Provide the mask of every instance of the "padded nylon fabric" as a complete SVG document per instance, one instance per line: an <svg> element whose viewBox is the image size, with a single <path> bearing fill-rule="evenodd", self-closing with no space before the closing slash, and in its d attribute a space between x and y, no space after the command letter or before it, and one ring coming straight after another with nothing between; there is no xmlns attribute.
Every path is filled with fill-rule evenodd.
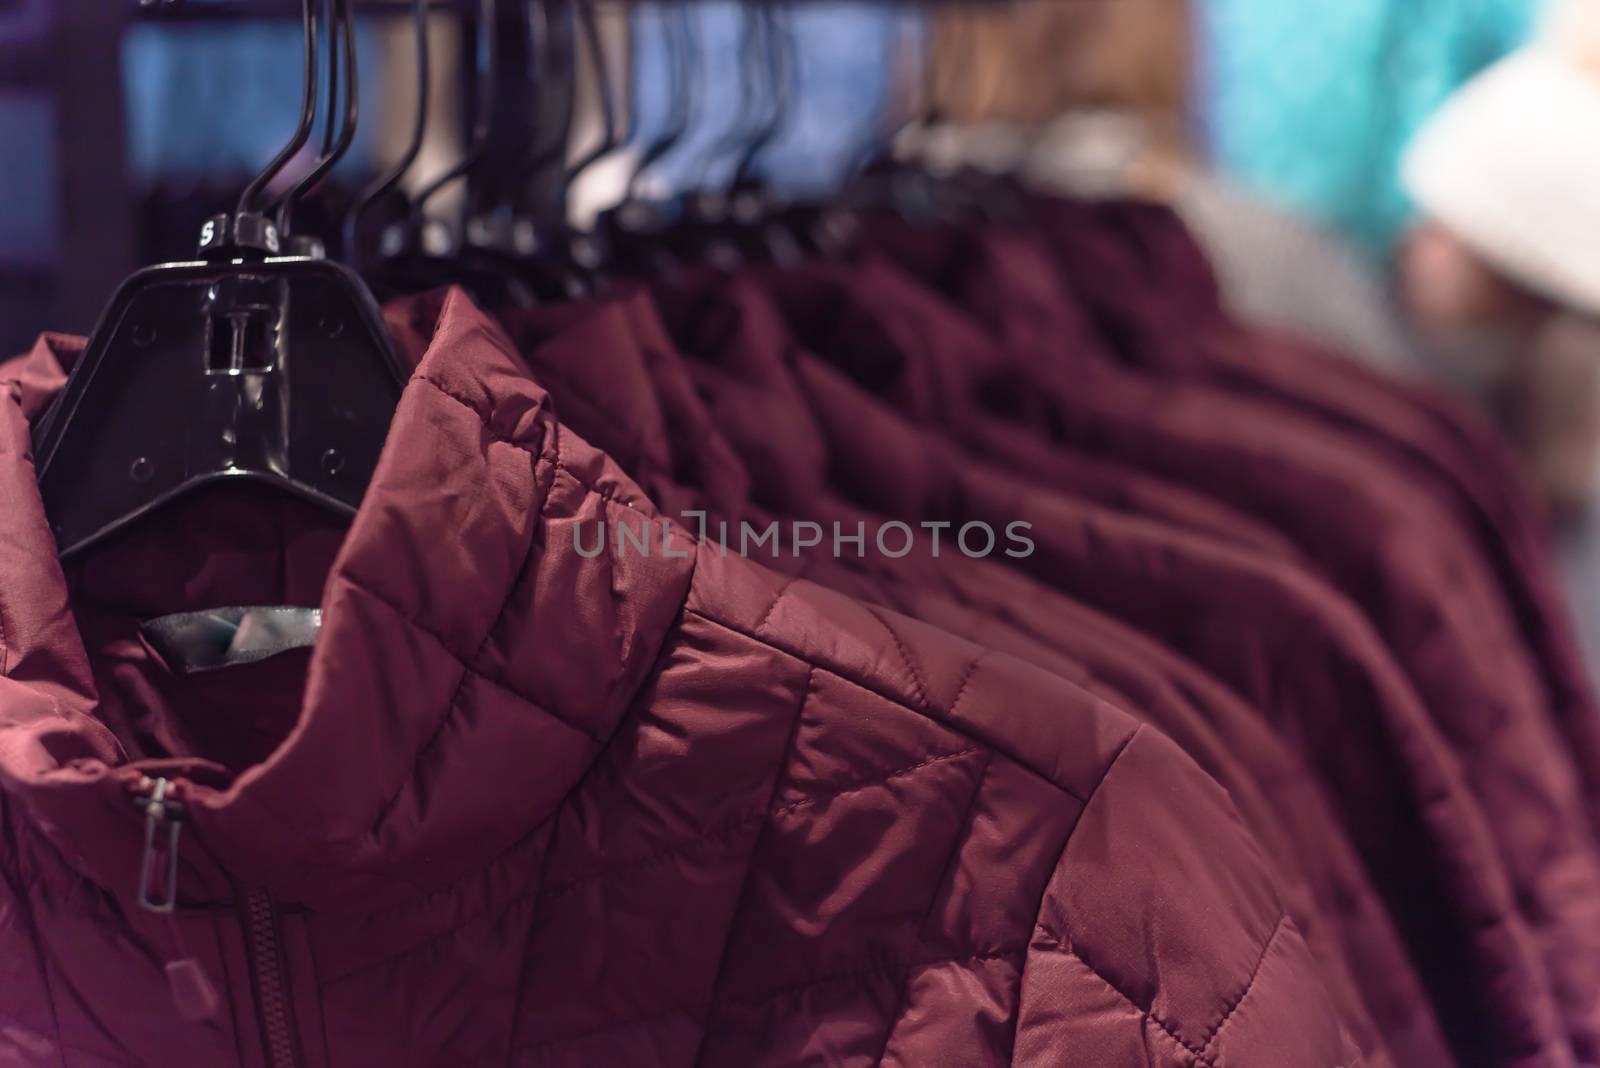
<svg viewBox="0 0 1600 1068"><path fill-rule="evenodd" d="M857 597L895 609L1069 678L1156 724L1223 785L1284 876L1286 907L1311 947L1335 1001L1370 1064L1453 1064L1413 968L1315 777L1261 716L1196 667L1147 637L993 560L975 560L949 549L935 554L925 540L907 551L833 552L822 546L760 559ZM549 310L507 316L513 337L574 427L624 461L654 499L705 511L709 528L767 525L770 516L748 499L759 488L740 458L757 460L785 473L758 485L763 495L826 529L863 530L873 546L886 520L833 497L824 488L823 468L846 466L847 456L826 457L828 438L799 401L768 308L737 281L706 280L717 301L680 301L677 327L698 356L690 359L676 349L648 296L641 293L593 306L584 321L554 333Z"/></svg>
<svg viewBox="0 0 1600 1068"><path fill-rule="evenodd" d="M715 331L703 331L709 385L736 368L771 395L781 367L810 406L813 429L805 440L825 443L834 483L855 501L913 521L1031 521L1038 551L1009 565L1156 636L1236 689L1318 776L1406 941L1462 1064L1572 1063L1551 991L1477 804L1398 666L1354 605L1313 575L1214 522L1200 529L1205 539L1175 527L1176 511L1154 508L1154 482L1140 503L1125 499L1112 511L1055 466L1022 480L1016 471L974 461L951 438L1001 440L1006 428L992 415L962 410L957 389L940 390L964 361L916 364L910 351L890 375L879 347L834 360L837 370L793 343L736 281L707 286L735 301L744 338L719 346ZM1393 934L1363 918L1355 894L1336 895L1325 916L1339 931L1372 1013L1405 1063L1447 1063L1427 1040L1432 1012L1415 990L1395 979ZM752 391L713 388L719 425L738 426L725 414L753 406ZM920 433L904 416L920 414L911 397L943 397L944 420L927 413ZM1039 595L1012 587L1008 617ZM939 323L934 335L959 337L960 323ZM779 355L758 370L751 357L764 348ZM1242 743L1232 756L1263 758L1254 743ZM1335 863L1336 850L1320 835L1324 863ZM763 408L755 423L788 406L788 401ZM969 361L982 367L983 350L974 346Z"/></svg>
<svg viewBox="0 0 1600 1068"><path fill-rule="evenodd" d="M1174 213L1158 205L1133 202L1080 203L1044 199L1036 205L1053 236L1049 247L1069 253L1058 260L1074 288L1092 303L1112 330L1136 338L1125 349L1162 370L1217 383L1237 392L1271 401L1359 435L1420 484L1437 487L1494 568L1522 635L1536 659L1549 702L1581 773L1592 819L1600 827L1600 712L1552 566L1549 539L1503 442L1484 417L1422 383L1396 379L1292 337L1241 330L1224 315L1214 277L1201 249ZM1171 326L1179 318L1190 324L1186 345L1173 345ZM1144 276L1148 285L1126 285L1129 271Z"/></svg>
<svg viewBox="0 0 1600 1068"><path fill-rule="evenodd" d="M1345 650L1335 658L1370 662L1356 673L1383 680L1376 691L1350 691L1324 672L1343 673L1289 628L1325 630L1296 610L1265 626L1265 649L1239 639L1239 620L1263 611L1259 582L1213 578L1198 601L1173 600L1174 582L1157 580L1133 596L1111 565L1142 541L1145 577L1171 553L1135 527L1098 520L1059 547L1070 565L1054 581L1152 631L1214 670L1245 694L1271 706L1296 688L1299 713L1340 722L1352 701L1418 723L1437 755L1427 758L1471 793L1458 808L1491 832L1493 852L1470 863L1499 869L1514 891L1509 903L1541 960L1515 966L1530 982L1474 981L1501 1011L1484 1012L1459 993L1462 961L1428 963L1440 944L1458 948L1463 940L1414 934L1412 948L1461 1056L1561 1045L1582 1064L1600 1059L1600 868L1576 754L1566 744L1501 588L1433 483L1412 481L1373 441L1279 405L1174 373L1131 367L1146 340L1119 319L1092 320L1096 305L1063 293L1031 302L1032 315L1009 314L997 296L1052 277L1050 256L1019 234L953 234L970 256L900 255L895 266L825 267L768 281L794 331L841 373L921 421L951 426L964 445L1030 477L1029 495L1047 472L1029 456L1064 446L1110 456L1207 493L1290 534L1334 588L1296 578L1289 600L1322 603L1313 613L1335 621ZM1309 741L1325 760L1335 745L1353 744L1363 755L1347 765L1337 796L1356 813L1377 811L1355 797L1375 779L1371 745L1346 734ZM1166 308L1163 342L1174 364L1203 358L1182 321ZM1391 908L1413 916L1401 926L1424 932L1434 921L1435 899L1391 892ZM833 393L818 407L847 432L860 418L842 413L836 388L824 373L817 380ZM912 481L886 464L860 478L901 493ZM945 500L997 499L997 479L983 475L972 492L943 490ZM905 276L912 265L925 283L975 285L954 302ZM1491 1043L1481 1031L1516 1014L1523 1022ZM1551 1036L1542 1002L1554 996L1563 1036ZM1374 878L1388 878L1405 859L1374 863ZM1195 633L1204 613L1227 632ZM1060 329L1040 330L1040 314L1052 310ZM1130 288L1140 279L1106 269ZM1052 508L1058 531L1071 520ZM1467 913L1464 933L1480 927Z"/></svg>
<svg viewBox="0 0 1600 1068"><path fill-rule="evenodd" d="M565 427L503 333L457 292L443 297L363 508L342 541L297 503L248 492L203 495L62 573L54 558L27 451L27 425L71 346L46 346L0 375L0 844L0 1066L264 1065L262 1004L284 1007L296 1062L310 1066L1049 1065L1323 1068L1361 1063L1279 891L1273 867L1218 784L1157 730L1070 680L816 585L692 542L610 459ZM311 656L259 662L239 725L221 691L187 689L120 628L132 613L181 610L214 603L321 604L324 632ZM173 779L187 811L176 918L149 916L132 902L144 827L129 786L157 772ZM277 907L280 985L266 991L246 949L241 909L262 894ZM198 1023L181 1019L161 972L172 959L194 959L219 991L218 1011ZM655 551L575 552L575 528L605 521L644 536Z"/></svg>

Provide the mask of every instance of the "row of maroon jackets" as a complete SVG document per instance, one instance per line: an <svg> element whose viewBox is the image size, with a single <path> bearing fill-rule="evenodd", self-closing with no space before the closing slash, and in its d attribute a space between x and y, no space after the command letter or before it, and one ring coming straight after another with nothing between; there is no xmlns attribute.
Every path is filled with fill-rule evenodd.
<svg viewBox="0 0 1600 1068"><path fill-rule="evenodd" d="M0 885L0 1064L121 1064L180 1048L176 1063L309 1064L933 1064L1559 1066L1600 1063L1600 721L1530 508L1490 431L1437 395L1227 319L1205 261L1171 213L1147 205L1037 201L1028 231L874 219L850 261L679 273L564 306L490 314L455 290L388 306L393 335L417 366L367 502L348 536L298 506L203 495L164 520L160 539L127 538L62 574L20 577L50 544L42 515L0 529L0 571L24 589L0 602L0 758L10 867ZM181 939L224 988L228 1010L185 1032L121 1023L95 996L132 997L152 1021L172 1016L156 994L130 995L104 930L158 962L178 936L119 907L138 851L108 829L100 790L157 766L184 771L199 857L185 873L195 902L234 900L241 879L287 906L282 994L266 998L204 916ZM243 734L132 710L192 701L115 619L172 610L187 603L321 603L327 623L314 659L222 682L251 728ZM709 531L798 520L865 533L860 554L832 543L749 562L671 523L660 537L685 558L575 553L575 525L621 512L656 521L698 513ZM0 443L0 490L22 516L36 508L9 465L79 347L56 337L1 370L18 412ZM871 551L889 523L1028 526L1029 555Z"/></svg>
<svg viewBox="0 0 1600 1068"><path fill-rule="evenodd" d="M803 517L822 523L983 521L996 530L1026 520L1037 551L1002 568L944 556L936 564L817 559L802 574L1113 693L1118 704L1170 734L1222 784L1285 875L1292 914L1326 966L1324 978L1372 1064L1600 1064L1600 722L1537 526L1493 434L1451 403L1300 344L1239 329L1225 319L1206 262L1170 212L1145 206L1048 203L1030 235L881 221L870 229L869 252L853 264L669 281L619 304L615 323L633 323L632 342L593 336L605 314L555 330L549 317L507 315L505 325L572 426L618 461L657 502L732 520ZM1172 866L1173 893L1194 874Z"/></svg>
<svg viewBox="0 0 1600 1068"><path fill-rule="evenodd" d="M503 325L571 426L614 458L666 512L761 527L774 516L867 530L870 547L882 522L1028 524L1037 551L999 566L964 559L862 560L821 547L796 572L1090 685L1175 738L1225 789L1283 873L1291 916L1313 945L1334 999L1371 1064L1600 1064L1600 720L1537 524L1494 434L1456 404L1292 340L1252 333L1227 321L1205 259L1169 211L1142 205L1045 202L1031 234L877 221L856 263L670 279L601 306L503 315ZM1173 863L1172 892L1194 874Z"/></svg>

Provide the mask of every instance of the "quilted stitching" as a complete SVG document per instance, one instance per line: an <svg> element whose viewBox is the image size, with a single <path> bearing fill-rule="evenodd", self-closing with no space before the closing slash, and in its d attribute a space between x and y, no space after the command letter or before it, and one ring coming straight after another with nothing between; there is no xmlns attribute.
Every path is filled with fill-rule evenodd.
<svg viewBox="0 0 1600 1068"><path fill-rule="evenodd" d="M785 595L787 594L796 581L800 580L796 577L790 577L781 584L774 593L770 602L757 623L755 629L757 635L762 633Z"/></svg>
<svg viewBox="0 0 1600 1068"><path fill-rule="evenodd" d="M1038 930L1047 937L1044 941L1034 940L1034 948L1061 953L1077 960L1106 988L1138 1012L1141 1018L1155 1024L1165 1036L1201 1063L1213 1068L1219 1068L1205 1053L1203 1049L1186 1040L1175 1026L1148 1007L1142 1005L1123 991L1074 948L1067 944L1041 923Z"/></svg>
<svg viewBox="0 0 1600 1068"><path fill-rule="evenodd" d="M901 961L887 961L873 966L824 975L728 1000L729 1005L754 1005L831 984L852 982L868 976L890 973L905 972L908 979L910 973L919 969L952 964L963 965L1022 957L1027 952L1025 947L978 951L953 957L917 958ZM885 1042L891 1037L894 1024L899 1015L897 1010L889 1019ZM881 1063L882 1053L874 1060Z"/></svg>
<svg viewBox="0 0 1600 1068"><path fill-rule="evenodd" d="M442 930L430 933L425 938L364 965L320 978L317 985L325 991L380 970L390 968L407 960L422 957L440 944L463 932L486 922L499 924L514 910L532 906L539 897L537 889L497 901L492 906L476 912ZM458 887L452 887L446 894L457 894ZM539 833L543 833L548 825L542 825Z"/></svg>
<svg viewBox="0 0 1600 1068"><path fill-rule="evenodd" d="M500 903L494 911L501 914L530 897L538 899L556 896L593 880L605 878L665 861L677 853L709 838L734 834L748 822L769 820L778 814L795 811L839 796L881 785L897 777L907 775L934 764L962 758L976 752L985 752L985 775L993 754L979 747L969 747L953 753L933 754L914 764L887 772L873 779L780 806L769 806L766 811L755 813L730 825L714 828L706 834L668 847L648 857L638 858L609 867L604 871L566 881L556 886L539 889L527 895L520 895ZM465 659L449 649L440 636L432 633L413 620L406 620L409 624L426 633L437 642L454 658L463 663L463 682L471 675L477 675L537 711L553 715L530 697L517 692L504 682L484 673L472 665L493 636L504 617L504 604L481 641L477 652ZM872 612L888 633L913 676L917 691L915 697L917 705L924 709L928 708L926 685L912 663L911 657L897 631L878 613ZM540 459L563 469L589 494L599 497L609 505L619 505L632 508L626 501L616 501L547 454L538 454L525 449ZM981 654L971 661L963 673L946 716L953 711L965 694L982 658ZM792 578L777 591L762 618L763 625L771 616L778 605L795 584ZM437 739L446 721L442 721L435 729L414 764L419 763L428 749ZM391 963L425 947L419 946L386 958L385 963ZM923 961L891 966L909 969L945 961ZM974 790L969 807L975 807L981 794L983 777L980 776L979 784ZM372 590L362 587L363 591L399 613L396 608ZM961 842L959 837L952 845L949 864L960 854ZM428 382L456 402L471 407L466 401L444 390L435 383ZM816 983L837 981L848 976L833 976L817 979ZM804 700L796 711L794 725L797 726L804 707ZM456 699L452 700L449 707L452 712L459 707L459 686ZM898 703L910 707L910 703L899 697L890 697ZM836 676L849 683L860 686L860 682L841 676ZM781 769L774 784L774 790L784 777ZM787 765L791 753L786 749L783 767ZM436 941L440 935L429 938L428 943ZM741 1004L753 999L738 998ZM518 447L524 447L515 442L505 442ZM808 678L807 688L815 684ZM626 1022L619 1021L618 1026L626 1026ZM717 621L724 626L729 626L724 621ZM879 696L889 696L873 690ZM394 804L385 807L386 813ZM754 857L756 845L750 853ZM814 675L816 667L810 668Z"/></svg>
<svg viewBox="0 0 1600 1068"><path fill-rule="evenodd" d="M1209 1030L1201 1045L1202 1052L1208 1053L1212 1047L1220 1039L1223 1030L1253 989L1273 945L1288 922L1288 915L1282 915L1274 926L1270 935L1262 947L1260 955L1243 988L1231 1002L1218 1020Z"/></svg>
<svg viewBox="0 0 1600 1068"><path fill-rule="evenodd" d="M377 838L388 819L408 790L414 787L418 769L437 745L453 718L459 714L462 694L471 678L478 678L520 701L532 711L548 716L588 738L598 746L605 742L592 732L564 718L527 695L518 692L505 682L483 672L451 650L442 638L415 621L404 616L400 609L368 586L355 584L352 580L352 586L393 612L407 626L431 639L461 666L460 679L449 701L411 762L411 771L379 808L367 833L368 838ZM506 608L503 604L495 622L486 631L477 651L470 659L476 660L493 637Z"/></svg>
<svg viewBox="0 0 1600 1068"><path fill-rule="evenodd" d="M702 609L687 606L683 612L760 642L788 655L807 662L814 662L821 669L826 670L829 676L873 695L890 701L910 711L925 715L936 711L935 721L947 728L959 731L960 725L949 721L950 709L938 710L926 707L920 708L906 695L899 694L879 680L865 680L857 678L834 665L828 664L818 654L811 654L809 658L782 641L754 634L737 625ZM1067 787L1051 780L1044 780L1061 793L1082 804L1086 799Z"/></svg>
<svg viewBox="0 0 1600 1068"><path fill-rule="evenodd" d="M992 750L975 746L948 754L936 754L910 766L885 773L880 777L867 783L859 783L784 806L769 807L767 812L758 816L765 821L769 816L788 810L793 810L854 791L878 785L900 775L909 774L935 763L962 758L977 752L984 752L986 770L992 760ZM883 969L869 969L816 978L797 985L791 989L804 989L818 984L842 981L883 970L911 969L933 963L945 963L944 957L931 961L918 961L884 965ZM881 698L885 698L911 711L919 711L906 697L889 693L839 672L822 668L831 677L836 678L848 685L862 689ZM787 654L793 656L798 654L785 648L782 643L749 633L743 629L703 612L692 609L685 609L686 614L696 615L731 631L742 634ZM979 656L974 659L963 673L963 680L955 695L955 700L959 701L968 690L971 678L978 666ZM1107 773L1126 750L1127 745L1139 731L1135 730L1108 763L1105 769ZM808 693L814 688L819 664L810 664L807 685ZM785 752L784 763L786 767L792 755L793 737L792 733ZM629 863L607 871L600 876L630 869L636 865ZM1054 788L1068 796L1076 797L1071 791L1057 783L1049 783ZM962 841L958 838L952 847L951 859L959 855ZM742 996L727 1004L749 1004L753 999ZM974 790L970 803L975 806L981 794L981 787ZM797 726L804 707L804 701L796 711L793 726ZM952 960L977 959L985 955L975 951L971 956ZM760 847L759 842L751 848L750 857L754 858ZM774 782L774 790L784 775L781 771ZM627 1021L617 1021L617 1027L629 1026ZM641 858L641 862L647 863L658 858ZM680 844L679 848L687 848L693 841ZM599 1028L592 1033L604 1033L608 1028ZM1008 951L997 951L992 955L1003 956ZM712 1005L722 1003L713 996ZM894 1022L892 1018L887 1024L891 1029ZM718 828L726 834L729 828ZM926 705L920 713L926 715ZM794 585L790 582L785 589ZM946 727L954 725L945 722ZM769 825L763 821L763 828ZM665 1016L675 1015L666 1012ZM945 716L950 715L947 709ZM1100 782L1104 782L1103 775Z"/></svg>
<svg viewBox="0 0 1600 1068"><path fill-rule="evenodd" d="M829 790L764 810L747 814L731 822L711 828L699 835L671 844L648 856L622 861L598 871L571 878L540 892L540 896L556 896L591 882L612 877L626 872L659 864L702 842L731 836L753 824L862 791L882 786L927 767L963 758L972 754L990 752L979 747L970 747L951 753L933 754L918 762L845 787Z"/></svg>
<svg viewBox="0 0 1600 1068"><path fill-rule="evenodd" d="M915 764L896 769L877 778L774 807L675 846L666 854L632 860L521 897L547 898L569 892L576 886L659 863L670 855L700 842L732 833L757 821L762 821L864 790L873 788L928 767L982 753L986 770L993 756L990 750L974 747L951 753L933 755ZM903 971L943 964L961 964L1019 957L1027 951L1025 947L975 951L963 956L912 959L813 977L803 981L721 1000L720 1005L752 1005L821 986L850 981L877 973ZM640 1017L634 1017L517 1047L516 1052L540 1049L690 1013L684 1008L674 1007ZM975 808L982 794L983 776L981 772L968 809ZM955 840L947 864L952 866L959 856L963 838ZM755 857L756 845L752 845L749 856ZM719 1002L713 998L713 1010Z"/></svg>
<svg viewBox="0 0 1600 1068"><path fill-rule="evenodd" d="M880 968L860 969L837 975L824 977L794 985L779 992L788 992L792 990L808 989L820 983L827 983L857 979L867 975L875 974L885 971L893 971L903 969L909 971L917 967L925 966L932 963L951 963L981 959L986 955L982 953L975 954L949 961L942 959L933 961L887 964ZM1099 779L1093 788L1083 798L1079 798L1071 791L1057 783L1049 783L1063 793L1073 797L1087 806L1089 798L1092 798L1109 775L1111 770L1127 751L1129 746L1138 735L1142 727L1135 729L1123 742L1116 752L1107 763ZM887 698L906 708L914 710L907 700L902 697L898 698L892 695L884 693L878 689L836 671L831 671L831 675L850 685L859 687L878 696ZM968 817L982 795L982 783L992 762L993 756L993 750L987 750L985 761L985 771L976 787L969 802ZM692 609L685 610L692 614L698 614L710 621L740 633L746 633L745 631L728 623ZM960 854L962 844L964 840L964 836L958 835L952 847L952 851L948 863L952 863ZM885 1046L893 1030L897 1014L891 1016L886 1025ZM978 656L970 665L965 675L968 681L983 656ZM761 640L766 644L782 649L780 644L769 639L761 639L754 635L746 635ZM966 685L964 684L957 689L956 699L959 700L966 690ZM1198 1051L1191 1048L1180 1040L1180 1045L1190 1052L1198 1055ZM1007 956L1007 951L998 951L994 956ZM817 667L813 665L812 670L814 678ZM1103 981L1109 983L1102 975L1098 977ZM1067 845L1072 840L1069 832ZM739 1003L745 1003L745 999L739 999ZM1119 995L1125 997L1120 991L1116 991ZM935 888L936 896L940 888ZM880 1051L879 1060L883 1056ZM1217 1068L1214 1064L1209 1068ZM944 715L949 716L949 710ZM1066 846L1062 849L1064 855ZM1172 1036L1176 1038L1175 1031ZM945 877L948 878L948 870Z"/></svg>
<svg viewBox="0 0 1600 1068"><path fill-rule="evenodd" d="M947 715L950 719L954 720L968 689L980 666L989 654L986 649L972 659L960 679L956 689L955 695L950 704Z"/></svg>
<svg viewBox="0 0 1600 1068"><path fill-rule="evenodd" d="M749 883L766 831L771 825L770 820L764 823L746 858L728 928L723 937L722 961L715 970L711 997L700 1022L701 1040L693 1061L697 1066L702 1059L705 1040L709 1033L710 1022L718 1003L717 991L720 987L730 938L738 926L739 919L746 906ZM815 667L808 670L801 698L793 713L787 737L773 774L767 805L770 810L787 773L806 705L814 691Z"/></svg>
<svg viewBox="0 0 1600 1068"><path fill-rule="evenodd" d="M889 636L905 669L910 674L913 688L912 692L919 707L926 708L930 704L927 684L922 672L898 632L883 615L875 607L868 603L863 603L862 607L878 622Z"/></svg>
<svg viewBox="0 0 1600 1068"><path fill-rule="evenodd" d="M928 904L918 925L918 937L913 949L920 947L925 938L927 926L946 886L950 881L971 833L972 821L983 796L988 774L993 762L992 752L986 752L984 758L983 766L975 783L958 833L954 837L942 876L931 888ZM892 1040L898 1018L904 1009L910 975L916 966L906 967L906 974L902 976L895 1007L890 1013L886 1024L883 1045L873 1063L880 1065Z"/></svg>

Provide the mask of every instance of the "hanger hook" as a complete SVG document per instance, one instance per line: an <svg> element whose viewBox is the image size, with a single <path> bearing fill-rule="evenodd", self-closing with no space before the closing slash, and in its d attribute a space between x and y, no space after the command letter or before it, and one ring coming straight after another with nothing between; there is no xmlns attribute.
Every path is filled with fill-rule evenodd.
<svg viewBox="0 0 1600 1068"><path fill-rule="evenodd" d="M549 9L550 0L530 0L539 14L532 27L536 32L534 54L538 59L541 77L547 72L553 78L565 73L553 43L559 39L558 33L564 35L568 27L565 21L552 20ZM552 163L564 158L566 145L564 136L555 138L547 145L541 146L536 130L528 142L527 150L519 154L514 166L512 186L523 191Z"/></svg>
<svg viewBox="0 0 1600 1068"><path fill-rule="evenodd" d="M475 45L477 76L476 115L469 145L461 159L418 192L412 203L409 222L414 232L421 228L426 203L444 188L475 169L486 155L492 130L494 105L499 62L497 23L498 6L496 0L480 0L479 31Z"/></svg>
<svg viewBox="0 0 1600 1068"><path fill-rule="evenodd" d="M548 14L544 0L516 0L514 10L521 39L519 47L526 50L524 61L517 66L522 76L521 81L530 101L537 103L539 84L548 63ZM538 126L531 113L517 115L518 135L516 149L499 167L506 178L497 185L498 203L490 206L494 212L504 211L516 216L522 207L519 197L530 169L530 162L539 159Z"/></svg>
<svg viewBox="0 0 1600 1068"><path fill-rule="evenodd" d="M938 15L929 15L919 18L915 33L902 25L895 34L890 48L898 50L908 38L921 38L914 46L917 65L916 84L910 105L897 115L895 74L898 70L898 57L893 54L885 56L890 73L880 105L858 147L848 155L847 173L859 174L892 149L902 133L915 128L928 129L939 122L937 79L934 42L935 26L933 20Z"/></svg>
<svg viewBox="0 0 1600 1068"><path fill-rule="evenodd" d="M390 169L367 186L350 205L344 220L344 244L346 260L354 258L360 219L370 207L397 187L420 155L427 128L431 91L431 78L428 12L430 0L413 0L414 35L417 58L417 81L418 93L416 115L409 142L401 156Z"/></svg>
<svg viewBox="0 0 1600 1068"><path fill-rule="evenodd" d="M336 47L329 47L327 69L329 89L322 142L321 155L325 156L332 151L335 143L335 121L338 114L339 95L335 88L339 85L340 69L340 49ZM324 21L329 28L329 43L338 40L333 29L337 20L336 0L324 0Z"/></svg>
<svg viewBox="0 0 1600 1068"><path fill-rule="evenodd" d="M627 51L623 66L623 76L621 96L626 105L626 119L613 148L623 148L632 143L639 130L637 68L635 22L635 13L632 5L625 5L622 9L624 24L623 36Z"/></svg>
<svg viewBox="0 0 1600 1068"><path fill-rule="evenodd" d="M276 208L278 229L285 237L291 233L293 212L305 195L315 188L347 153L353 143L359 118L359 100L355 26L350 0L325 0L330 29L328 110L323 152L309 172L279 198ZM333 130L340 100L344 105L342 120L336 141Z"/></svg>
<svg viewBox="0 0 1600 1068"><path fill-rule="evenodd" d="M244 187L236 206L236 215L252 214L262 193L270 183L302 149L311 136L316 115L319 43L314 0L302 0L304 67L301 114L298 126L290 139L256 176Z"/></svg>
<svg viewBox="0 0 1600 1068"><path fill-rule="evenodd" d="M718 162L731 152L740 151L750 138L759 135L759 129L752 129L751 124L761 90L756 72L758 52L762 50L765 39L765 3L752 9L740 6L741 27L738 72L740 99L732 122L727 131L713 143L700 159L695 188L709 189L711 172Z"/></svg>
<svg viewBox="0 0 1600 1068"><path fill-rule="evenodd" d="M587 164L592 165L605 155L632 144L639 128L639 118L637 102L636 44L634 7L630 4L623 4L620 11L623 22L623 39L627 50L626 57L621 64L622 74L620 92L614 99L624 107L626 116L620 128L616 128L614 117L617 104L613 104L612 134L602 142L604 148ZM574 180L583 173L583 165L575 168ZM604 84L611 85L608 73Z"/></svg>
<svg viewBox="0 0 1600 1068"><path fill-rule="evenodd" d="M589 56L601 111L602 135L598 144L567 168L563 174L557 192L557 202L564 206L577 179L598 161L615 149L618 137L615 100L593 0L573 0L584 49Z"/></svg>
<svg viewBox="0 0 1600 1068"><path fill-rule="evenodd" d="M763 48L765 63L771 76L772 107L767 118L751 138L735 170L733 184L737 187L749 181L761 154L773 143L786 127L794 93L793 80L797 63L796 47L782 16L787 13L780 0L771 0L770 6L761 8L763 28Z"/></svg>
<svg viewBox="0 0 1600 1068"><path fill-rule="evenodd" d="M692 77L694 61L695 39L691 26L690 0L679 0L673 7L673 18L663 26L667 47L667 68L669 101L668 120L658 137L646 147L635 164L627 182L624 201L631 204L637 200L643 176L680 143L690 127L695 109L696 80Z"/></svg>

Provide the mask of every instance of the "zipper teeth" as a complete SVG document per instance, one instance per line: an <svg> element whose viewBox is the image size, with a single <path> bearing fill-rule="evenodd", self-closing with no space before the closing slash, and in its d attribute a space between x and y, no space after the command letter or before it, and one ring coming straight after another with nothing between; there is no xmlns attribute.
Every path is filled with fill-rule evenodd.
<svg viewBox="0 0 1600 1068"><path fill-rule="evenodd" d="M256 963L257 991L269 1063L274 1068L293 1068L295 1063L292 1031L278 950L275 911L268 895L256 893L248 896L246 906L253 953Z"/></svg>

